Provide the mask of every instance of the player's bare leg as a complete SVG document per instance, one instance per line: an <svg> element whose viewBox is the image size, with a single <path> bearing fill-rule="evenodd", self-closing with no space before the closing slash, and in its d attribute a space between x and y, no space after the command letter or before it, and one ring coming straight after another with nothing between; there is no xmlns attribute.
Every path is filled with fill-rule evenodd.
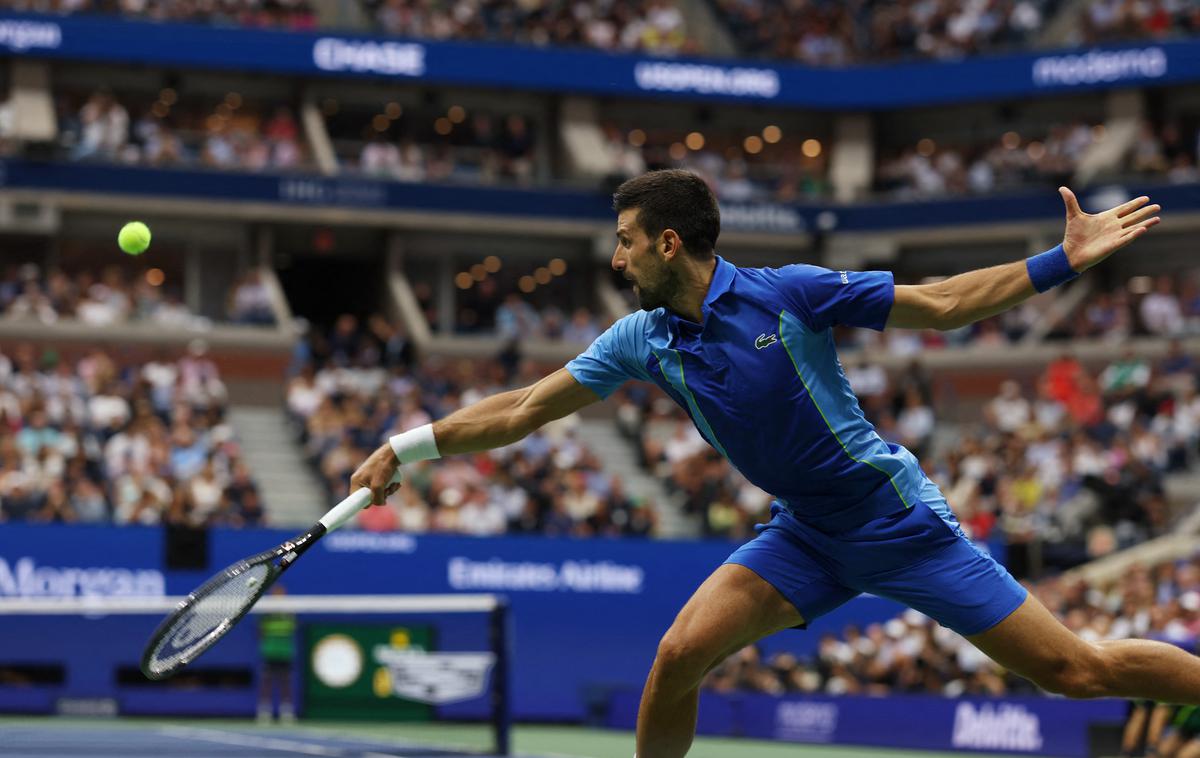
<svg viewBox="0 0 1200 758"><path fill-rule="evenodd" d="M991 630L968 638L974 645L1002 666L1036 683L1045 690L1075 698L1122 697L1181 704L1200 704L1200 658L1169 644L1144 640L1127 640L1087 643L1064 627L1032 594L1017 610Z"/></svg>
<svg viewBox="0 0 1200 758"><path fill-rule="evenodd" d="M642 696L637 723L637 758L681 758L691 746L696 725L699 687L705 674L731 654L771 633L804 623L799 611L772 586L750 570L740 565L726 564L717 569L697 590L681 611L661 641Z"/></svg>

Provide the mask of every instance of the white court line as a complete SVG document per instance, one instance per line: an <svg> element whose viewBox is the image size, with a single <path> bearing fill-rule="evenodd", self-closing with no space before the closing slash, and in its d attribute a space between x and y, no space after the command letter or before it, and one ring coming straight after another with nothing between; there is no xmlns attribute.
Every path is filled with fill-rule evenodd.
<svg viewBox="0 0 1200 758"><path fill-rule="evenodd" d="M298 752L310 755L342 757L356 754L361 755L361 751L351 752L345 749L309 744L298 741L272 737L261 737L214 730L185 727L168 727L160 728L160 733L170 736L261 749Z"/></svg>
<svg viewBox="0 0 1200 758"><path fill-rule="evenodd" d="M290 750L312 755L342 758L357 756L364 758L395 758L395 755L315 745L281 738L259 737L237 733L189 727L179 727L167 726L160 729L160 733L171 736L253 748L260 748L283 751ZM585 756L557 753L543 753L537 758L586 758ZM439 747L408 743L399 743L396 747L438 749ZM441 749L454 748L452 744L440 747Z"/></svg>

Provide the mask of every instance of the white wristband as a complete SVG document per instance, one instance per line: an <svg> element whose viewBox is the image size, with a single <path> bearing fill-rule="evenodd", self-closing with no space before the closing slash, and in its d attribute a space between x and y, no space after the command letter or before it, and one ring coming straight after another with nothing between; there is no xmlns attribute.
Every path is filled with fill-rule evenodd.
<svg viewBox="0 0 1200 758"><path fill-rule="evenodd" d="M437 459L441 457L433 432L432 424L428 424L393 436L389 438L389 443L396 457L401 464L405 464L418 461Z"/></svg>

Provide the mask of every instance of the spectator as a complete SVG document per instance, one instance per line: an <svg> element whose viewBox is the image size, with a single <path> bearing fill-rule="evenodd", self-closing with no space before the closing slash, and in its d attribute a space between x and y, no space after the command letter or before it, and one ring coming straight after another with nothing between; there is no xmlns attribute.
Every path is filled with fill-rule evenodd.
<svg viewBox="0 0 1200 758"><path fill-rule="evenodd" d="M398 178L401 172L401 153L397 145L389 141L381 134L375 134L371 140L364 144L359 160L359 168L365 175L384 178Z"/></svg>
<svg viewBox="0 0 1200 758"><path fill-rule="evenodd" d="M259 271L251 269L235 285L231 293L229 316L233 323L253 325L271 325L276 322L270 292Z"/></svg>
<svg viewBox="0 0 1200 758"><path fill-rule="evenodd" d="M1152 334L1158 336L1170 336L1179 334L1183 331L1184 321L1181 305L1174 291L1174 285L1170 276L1159 276L1154 291L1144 297L1139 307L1139 312L1144 327Z"/></svg>
<svg viewBox="0 0 1200 758"><path fill-rule="evenodd" d="M115 160L128 141L129 131L129 116L125 108L108 91L100 91L93 94L80 110L78 117L80 128L78 141L70 156L74 160L99 159Z"/></svg>
<svg viewBox="0 0 1200 758"><path fill-rule="evenodd" d="M1002 384L1000 394L989 402L985 409L985 415L988 421L1002 432L1017 432L1031 422L1031 408L1029 403L1021 394L1020 384L1013 380L1007 380Z"/></svg>

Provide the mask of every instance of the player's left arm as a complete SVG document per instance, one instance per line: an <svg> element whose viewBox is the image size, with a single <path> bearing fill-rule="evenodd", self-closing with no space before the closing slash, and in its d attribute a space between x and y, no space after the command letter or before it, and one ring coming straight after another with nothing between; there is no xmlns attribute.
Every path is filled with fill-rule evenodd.
<svg viewBox="0 0 1200 758"><path fill-rule="evenodd" d="M1063 242L1060 246L1027 260L968 272L931 284L894 286L894 302L887 321L887 327L949 329L958 328L1005 311L1034 295L1070 280L1132 242L1160 222L1158 204L1148 205L1150 198L1142 196L1098 214L1083 213L1071 189L1062 186L1059 190L1066 207L1066 229Z"/></svg>

